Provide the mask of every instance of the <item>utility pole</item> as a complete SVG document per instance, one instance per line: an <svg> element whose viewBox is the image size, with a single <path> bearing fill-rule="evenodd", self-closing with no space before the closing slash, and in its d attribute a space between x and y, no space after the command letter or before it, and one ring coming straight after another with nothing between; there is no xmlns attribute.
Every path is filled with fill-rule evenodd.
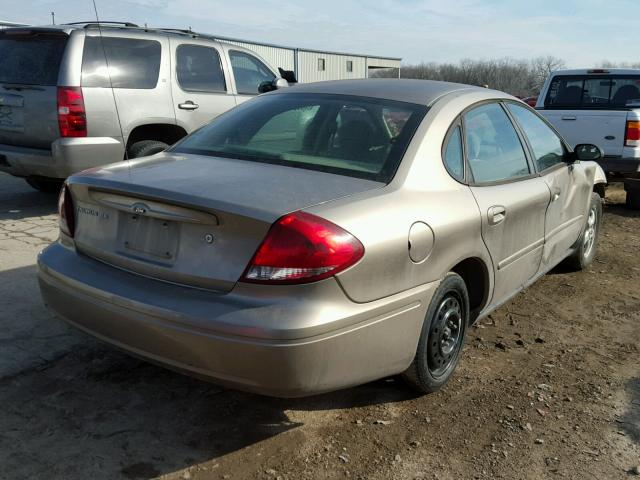
<svg viewBox="0 0 640 480"><path fill-rule="evenodd" d="M52 25L55 25L55 12L52 11L51 13L52 21Z"/></svg>

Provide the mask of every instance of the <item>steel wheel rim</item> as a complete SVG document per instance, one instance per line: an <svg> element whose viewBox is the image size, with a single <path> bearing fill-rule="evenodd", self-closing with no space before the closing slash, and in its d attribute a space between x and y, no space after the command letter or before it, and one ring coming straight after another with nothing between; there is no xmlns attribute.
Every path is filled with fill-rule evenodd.
<svg viewBox="0 0 640 480"><path fill-rule="evenodd" d="M586 259L590 255L593 249L595 242L597 225L597 214L595 208L591 208L588 215L587 224L583 239L583 255Z"/></svg>
<svg viewBox="0 0 640 480"><path fill-rule="evenodd" d="M437 377L444 375L455 360L462 341L463 331L463 314L461 302L458 296L452 293L448 293L442 300L437 309L432 322L428 339L427 360L428 367L432 376Z"/></svg>

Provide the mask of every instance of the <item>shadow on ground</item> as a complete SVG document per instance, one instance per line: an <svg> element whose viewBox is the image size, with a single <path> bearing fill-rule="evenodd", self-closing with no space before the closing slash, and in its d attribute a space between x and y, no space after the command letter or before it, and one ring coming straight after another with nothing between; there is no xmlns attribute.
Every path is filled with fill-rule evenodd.
<svg viewBox="0 0 640 480"><path fill-rule="evenodd" d="M621 428L632 440L636 444L640 445L640 378L635 378L627 383L626 388L630 398L630 402L627 410L620 420Z"/></svg>
<svg viewBox="0 0 640 480"><path fill-rule="evenodd" d="M71 330L44 310L35 285L35 267L26 267L0 272L0 283L19 279L29 287L14 291L14 301L25 305L14 312L0 312L3 344L18 343L25 360L0 379L0 404L4 413L0 416L0 465L7 478L90 478L94 480L112 478L151 478L215 459L294 429L302 424L289 420L286 411L292 409L303 411L333 409L402 401L413 398L414 394L399 382L378 381L365 386L305 399L283 400L242 393L180 375L131 357ZM0 361L8 361L8 355L0 355ZM43 331L58 332L46 336Z"/></svg>

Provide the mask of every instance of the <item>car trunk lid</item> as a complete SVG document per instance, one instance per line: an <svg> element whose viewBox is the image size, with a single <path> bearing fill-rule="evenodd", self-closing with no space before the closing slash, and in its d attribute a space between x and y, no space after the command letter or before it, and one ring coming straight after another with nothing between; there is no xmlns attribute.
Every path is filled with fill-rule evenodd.
<svg viewBox="0 0 640 480"><path fill-rule="evenodd" d="M2 61L0 72L0 144L48 149L53 141L59 137L59 129L57 111L57 87L58 75L68 38L65 32L58 30L19 28L0 31L0 57Z"/></svg>
<svg viewBox="0 0 640 480"><path fill-rule="evenodd" d="M283 215L328 201L383 186L378 182L304 169L238 160L166 153L135 162L131 169L122 164L75 176L69 180L76 208L75 244L79 252L124 269L166 281L224 292L229 291L238 280L272 224Z"/></svg>

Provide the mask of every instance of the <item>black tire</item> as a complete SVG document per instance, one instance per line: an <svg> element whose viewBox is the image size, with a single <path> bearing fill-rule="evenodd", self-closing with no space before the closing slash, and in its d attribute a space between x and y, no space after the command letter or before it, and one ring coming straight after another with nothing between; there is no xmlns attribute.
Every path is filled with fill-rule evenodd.
<svg viewBox="0 0 640 480"><path fill-rule="evenodd" d="M64 181L65 180L55 179L29 178L25 178L25 181L33 188L44 193L59 193Z"/></svg>
<svg viewBox="0 0 640 480"><path fill-rule="evenodd" d="M406 382L420 392L425 394L437 391L447 382L452 375L459 361L469 320L469 301L467 289L465 283L461 277L455 273L448 273L444 278L435 293L429 306L422 328L416 354L412 363L402 375Z"/></svg>
<svg viewBox="0 0 640 480"><path fill-rule="evenodd" d="M165 150L169 145L163 142L152 140L142 140L144 141L139 141L133 144L127 149L128 157L131 158L138 158L153 155L161 152Z"/></svg>
<svg viewBox="0 0 640 480"><path fill-rule="evenodd" d="M576 244L575 251L564 261L568 266L576 270L582 270L588 267L594 260L597 248L597 244L602 220L602 201L600 197L597 193L592 193L590 205L583 231Z"/></svg>

